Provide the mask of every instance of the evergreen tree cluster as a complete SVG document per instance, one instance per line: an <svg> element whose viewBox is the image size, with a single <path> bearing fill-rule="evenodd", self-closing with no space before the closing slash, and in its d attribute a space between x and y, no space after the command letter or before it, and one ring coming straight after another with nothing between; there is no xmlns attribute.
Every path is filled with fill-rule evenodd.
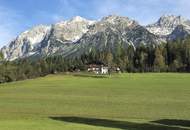
<svg viewBox="0 0 190 130"><path fill-rule="evenodd" d="M0 67L0 83L10 82L15 81L34 78L47 75L49 74L53 74L61 72L74 72L78 70L83 71L87 71L87 64L97 64L101 63L108 66L110 68L113 66L120 68L122 72L190 72L190 37L184 40L179 40L158 45L141 45L135 48L131 45L132 46L125 47L122 43L118 43L114 50L108 49L101 50L101 51L94 48L90 49L90 51L76 58L65 58L62 56L54 56L38 59L37 60L23 59L11 62L1 62Z"/></svg>

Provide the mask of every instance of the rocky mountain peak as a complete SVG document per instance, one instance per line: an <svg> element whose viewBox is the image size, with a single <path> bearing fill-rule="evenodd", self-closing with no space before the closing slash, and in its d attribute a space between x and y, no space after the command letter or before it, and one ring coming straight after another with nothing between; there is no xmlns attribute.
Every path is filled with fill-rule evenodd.
<svg viewBox="0 0 190 130"><path fill-rule="evenodd" d="M166 36L170 34L174 31L177 26L181 25L190 26L190 22L181 16L169 15L163 15L156 23L148 25L147 28L151 33L162 36Z"/></svg>
<svg viewBox="0 0 190 130"><path fill-rule="evenodd" d="M86 19L80 16L75 16L77 17L74 17L69 20L59 22L54 25L58 25L65 26L71 24L76 24L85 23L90 25L95 23L96 21Z"/></svg>
<svg viewBox="0 0 190 130"><path fill-rule="evenodd" d="M170 15L165 15L161 17L156 24L163 27L174 28L179 25L183 23L185 20L184 18L180 16Z"/></svg>
<svg viewBox="0 0 190 130"><path fill-rule="evenodd" d="M127 17L125 17L114 15L110 15L105 17L101 20L104 22L107 22L111 24L116 24L125 23L129 26L133 24L134 23L138 23L136 21L132 20Z"/></svg>
<svg viewBox="0 0 190 130"><path fill-rule="evenodd" d="M88 20L79 16L77 16L71 19L72 20L64 21L54 24L56 25L53 25L53 37L57 39L60 39L58 40L63 42L65 41L69 41L74 42L78 40L82 37L82 35L88 31L88 27L96 22L94 21Z"/></svg>
<svg viewBox="0 0 190 130"><path fill-rule="evenodd" d="M109 48L113 49L118 42L122 42L125 46L132 45L135 47L141 44L158 44L164 41L165 43L169 39L175 40L180 37L183 38L190 34L190 21L185 19L181 16L167 15L162 16L156 23L149 25L145 27L140 25L134 20L125 17L114 15L110 15L103 18L99 21L88 20L79 16L74 17L71 20L63 21L53 24L50 26L40 25L33 28L22 33L14 40L8 45L2 48L1 50L6 60L14 60L20 58L28 57L33 56L47 56L57 54L65 56L70 55L77 56L88 50L93 46L99 49L105 48L109 47Z"/></svg>
<svg viewBox="0 0 190 130"><path fill-rule="evenodd" d="M9 45L4 47L0 50L3 52L4 56L5 59L10 60L14 60L20 57L20 58L23 57L32 55L36 52L33 50L43 41L47 33L51 30L51 26L40 25L35 27L34 27L29 30L26 31L22 33L14 40L8 44Z"/></svg>
<svg viewBox="0 0 190 130"><path fill-rule="evenodd" d="M16 40L21 42L25 42L23 41L30 43L32 45L36 44L41 42L45 36L48 30L49 31L51 28L51 26L39 25L35 27L30 29L31 30L28 30L22 33L18 36Z"/></svg>
<svg viewBox="0 0 190 130"><path fill-rule="evenodd" d="M69 21L76 22L86 21L88 20L80 16L76 16L74 17Z"/></svg>

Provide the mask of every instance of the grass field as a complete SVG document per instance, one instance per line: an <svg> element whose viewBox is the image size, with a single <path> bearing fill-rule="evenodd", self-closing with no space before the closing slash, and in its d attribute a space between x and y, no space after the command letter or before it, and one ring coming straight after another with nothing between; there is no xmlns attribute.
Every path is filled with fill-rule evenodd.
<svg viewBox="0 0 190 130"><path fill-rule="evenodd" d="M46 77L36 79L4 84L0 85L0 130L115 130L119 129L126 130L190 130L190 74L167 74L122 74L109 77L93 77L74 75L50 75Z"/></svg>

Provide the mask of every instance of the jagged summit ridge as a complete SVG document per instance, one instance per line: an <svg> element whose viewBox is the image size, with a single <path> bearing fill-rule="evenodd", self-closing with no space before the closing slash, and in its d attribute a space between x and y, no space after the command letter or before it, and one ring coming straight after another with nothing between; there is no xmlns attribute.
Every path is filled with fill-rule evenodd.
<svg viewBox="0 0 190 130"><path fill-rule="evenodd" d="M38 26L37 26L20 34L16 39L9 43L9 45L2 48L1 51L3 52L4 56L5 59L10 60L14 60L18 58L19 57L23 57L33 55L35 53L34 49L42 42L47 33L51 30L51 26L40 25Z"/></svg>
<svg viewBox="0 0 190 130"><path fill-rule="evenodd" d="M3 53L6 60L14 60L18 58L22 58L30 56L35 54L39 54L41 53L44 46L49 47L49 45L58 42L64 43L65 42L75 42L81 38L83 34L87 32L89 26L95 23L95 21L88 20L79 16L76 16L70 20L64 21L59 22L50 26L40 25L30 29L20 34L17 38L1 49Z"/></svg>
<svg viewBox="0 0 190 130"><path fill-rule="evenodd" d="M161 17L156 23L148 25L146 28L152 33L156 35L164 36L169 35L174 31L177 26L182 25L186 26L190 26L190 21L186 19L181 16L169 15L165 15Z"/></svg>
<svg viewBox="0 0 190 130"><path fill-rule="evenodd" d="M54 24L56 25L53 25L54 37L63 41L69 41L74 42L78 40L82 37L82 35L88 31L88 27L94 23L96 22L94 21L88 20L83 18L79 16L77 16L71 19L72 20L64 21Z"/></svg>
<svg viewBox="0 0 190 130"><path fill-rule="evenodd" d="M128 25L126 26L129 26L134 23L138 23L134 20L132 20L127 17L125 17L114 15L110 15L105 17L104 18L103 16L102 21L107 22L113 24L117 24L122 22L126 22L124 23Z"/></svg>
<svg viewBox="0 0 190 130"><path fill-rule="evenodd" d="M77 16L69 20L63 21L53 24L50 26L40 25L35 27L20 34L17 38L1 49L2 54L3 53L5 60L9 60L11 61L16 59L21 58L32 56L42 56L61 55L66 56L70 55L74 56L78 56L85 52L90 50L92 47L101 50L108 48L112 50L116 47L118 43L122 43L126 46L131 45L135 47L142 44L146 45L151 44L159 44L165 41L170 40L174 40L178 38L184 38L190 34L190 21L180 16L170 15L165 15L160 18L156 23L145 26L147 27L141 25L136 21L127 17L125 17L114 15L111 15L104 17L100 20L96 21L90 20Z"/></svg>

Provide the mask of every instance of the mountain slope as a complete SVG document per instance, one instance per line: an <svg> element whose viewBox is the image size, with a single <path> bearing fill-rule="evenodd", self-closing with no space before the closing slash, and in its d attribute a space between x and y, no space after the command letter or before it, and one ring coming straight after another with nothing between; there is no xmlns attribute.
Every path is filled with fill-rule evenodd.
<svg viewBox="0 0 190 130"><path fill-rule="evenodd" d="M78 16L68 21L64 21L59 23L54 24L50 33L44 40L41 49L41 54L44 55L51 55L59 52L62 54L66 54L70 52L74 45L73 43L77 42L88 30L90 25L94 24L95 22L96 21L87 20L81 17Z"/></svg>
<svg viewBox="0 0 190 130"><path fill-rule="evenodd" d="M40 25L40 26L35 27L30 30L24 32L20 35L13 41L7 46L3 47L1 50L3 54L5 59L10 60L14 60L18 58L21 58L30 56L38 52L35 51L37 47L38 48L46 35L50 30L51 27L49 26Z"/></svg>
<svg viewBox="0 0 190 130"><path fill-rule="evenodd" d="M156 23L152 24L151 24L145 27L150 31L150 32L156 35L164 36L169 35L174 31L177 26L182 25L190 26L190 21L180 16L169 15L165 15L161 17Z"/></svg>
<svg viewBox="0 0 190 130"><path fill-rule="evenodd" d="M51 26L43 26L43 25L35 27L25 32L20 35L7 46L3 47L1 50L4 55L5 60L14 60L18 58L22 58L34 55L43 55L52 54L54 53L61 48L65 48L68 43L72 44L74 42L78 40L82 37L82 35L88 31L88 26L94 23L94 21L90 21L85 19L78 16L68 21L64 21L59 23L57 23Z"/></svg>
<svg viewBox="0 0 190 130"><path fill-rule="evenodd" d="M178 39L184 39L188 36L190 35L190 26L180 25L178 25L172 33L168 36L168 40L171 41Z"/></svg>
<svg viewBox="0 0 190 130"><path fill-rule="evenodd" d="M154 24L149 25L145 27L140 25L139 23L126 17L111 15L98 21L94 21L88 20L78 16L70 20L57 23L50 26L46 26L42 25L35 27L25 32L20 35L7 46L3 47L1 50L4 56L4 60L9 60L11 61L16 59L21 58L32 56L49 56L53 55L74 56L79 56L84 53L91 50L93 47L100 50L109 49L114 51L114 49L120 42L125 46L131 45L135 47L142 44L146 45L153 44L159 44L168 40L174 40L178 38L183 38L190 34L190 21L185 19L180 16L173 16L175 15L167 16L163 16Z"/></svg>
<svg viewBox="0 0 190 130"><path fill-rule="evenodd" d="M140 45L141 44L158 44L162 41L156 36L150 33L147 29L142 26L140 26L137 22L126 17L114 16L109 16L104 18L89 28L89 30L77 43L78 47L77 50L72 55L77 56L81 54L89 51L93 48L100 49L98 50L103 50L108 49L114 51L118 44L122 43L125 46L131 45L135 47Z"/></svg>

